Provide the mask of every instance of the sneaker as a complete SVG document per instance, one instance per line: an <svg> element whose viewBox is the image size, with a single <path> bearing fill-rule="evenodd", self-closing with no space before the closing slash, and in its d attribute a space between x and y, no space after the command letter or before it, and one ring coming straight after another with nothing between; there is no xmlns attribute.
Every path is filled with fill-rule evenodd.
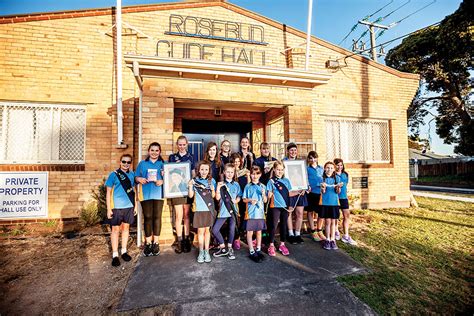
<svg viewBox="0 0 474 316"><path fill-rule="evenodd" d="M144 256L146 256L147 257L152 255L152 244L145 244L145 246L143 252Z"/></svg>
<svg viewBox="0 0 474 316"><path fill-rule="evenodd" d="M336 240L340 240L341 238L340 233L337 229L335 233L335 238Z"/></svg>
<svg viewBox="0 0 474 316"><path fill-rule="evenodd" d="M200 263L204 263L205 259L205 254L204 250L200 250L199 253L198 257L197 258L197 262Z"/></svg>
<svg viewBox="0 0 474 316"><path fill-rule="evenodd" d="M332 240L334 241L330 241L330 249L334 250L338 250L338 247L336 241Z"/></svg>
<svg viewBox="0 0 474 316"><path fill-rule="evenodd" d="M212 260L212 259L209 253L209 250L205 250L204 253L204 260L206 263L210 263Z"/></svg>
<svg viewBox="0 0 474 316"><path fill-rule="evenodd" d="M316 231L312 233L311 236L312 240L316 242L318 242L322 241L322 240L319 235L318 232L316 232Z"/></svg>
<svg viewBox="0 0 474 316"><path fill-rule="evenodd" d="M235 239L237 240L234 240L233 244L233 248L236 250L240 250L241 246L240 244L240 240L239 239Z"/></svg>
<svg viewBox="0 0 474 316"><path fill-rule="evenodd" d="M295 237L296 236L288 236L287 241L292 244L294 245L297 244Z"/></svg>
<svg viewBox="0 0 474 316"><path fill-rule="evenodd" d="M276 256L276 250L274 245L270 245L268 249L268 255L274 257L272 256Z"/></svg>
<svg viewBox="0 0 474 316"><path fill-rule="evenodd" d="M279 251L283 254L281 255L287 256L289 255L289 251L287 247L285 246L287 245L281 244L279 247Z"/></svg>
<svg viewBox="0 0 474 316"><path fill-rule="evenodd" d="M304 241L301 236L302 235L295 236L295 239L294 239L297 244L305 243L304 242Z"/></svg>
<svg viewBox="0 0 474 316"><path fill-rule="evenodd" d="M256 248L257 246L257 241L255 238L252 242L253 247Z"/></svg>
<svg viewBox="0 0 474 316"><path fill-rule="evenodd" d="M122 254L121 257L124 261L128 262L132 260L132 257L125 252L125 253Z"/></svg>
<svg viewBox="0 0 474 316"><path fill-rule="evenodd" d="M213 253L214 258L215 257L219 257L226 256L228 255L228 251L224 248L219 248L219 250L217 252Z"/></svg>
<svg viewBox="0 0 474 316"><path fill-rule="evenodd" d="M349 244L353 246L357 246L357 242L352 239L349 235L343 235L341 239L342 242Z"/></svg>
<svg viewBox="0 0 474 316"><path fill-rule="evenodd" d="M326 236L324 235L322 231L320 231L317 233L319 238L320 238L320 241L324 241L326 240Z"/></svg>
<svg viewBox="0 0 474 316"><path fill-rule="evenodd" d="M249 257L251 260L257 263L261 262L259 257L257 253L258 252L255 252L251 254L250 253Z"/></svg>
<svg viewBox="0 0 474 316"><path fill-rule="evenodd" d="M256 251L257 255L259 259L259 263L260 262L264 261L265 257L262 251Z"/></svg>
<svg viewBox="0 0 474 316"><path fill-rule="evenodd" d="M183 242L183 252L185 253L189 253L191 251L192 245L190 240L189 237L188 237L183 240L184 244Z"/></svg>
<svg viewBox="0 0 474 316"><path fill-rule="evenodd" d="M152 252L153 256L156 256L160 254L160 249L159 244L155 243L153 243L152 246Z"/></svg>
<svg viewBox="0 0 474 316"><path fill-rule="evenodd" d="M232 248L231 247L228 251L228 257L230 260L234 260L236 257L235 258L234 252Z"/></svg>
<svg viewBox="0 0 474 316"><path fill-rule="evenodd" d="M118 257L113 257L112 264L112 266L116 267L120 266L120 261Z"/></svg>
<svg viewBox="0 0 474 316"><path fill-rule="evenodd" d="M175 253L179 254L183 252L183 244L182 239L180 242L179 239L176 243L176 245L174 251L175 249Z"/></svg>
<svg viewBox="0 0 474 316"><path fill-rule="evenodd" d="M323 242L323 249L327 250L331 250L331 248L330 241L326 240Z"/></svg>

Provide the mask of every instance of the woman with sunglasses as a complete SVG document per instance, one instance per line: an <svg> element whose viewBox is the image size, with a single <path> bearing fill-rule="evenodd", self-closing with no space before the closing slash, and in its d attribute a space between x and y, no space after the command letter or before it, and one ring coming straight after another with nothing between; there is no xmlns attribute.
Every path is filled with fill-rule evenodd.
<svg viewBox="0 0 474 316"><path fill-rule="evenodd" d="M125 261L129 261L132 259L127 252L127 246L129 235L129 226L134 223L134 219L137 209L136 210L134 183L134 172L130 170L132 160L132 156L128 154L123 154L120 159L121 163L119 168L115 171L111 172L105 183L106 189L106 194L107 216L110 222L112 228L111 239L112 249L113 253L112 266L116 267L121 265L118 255L119 234L122 227L121 254L121 258Z"/></svg>
<svg viewBox="0 0 474 316"><path fill-rule="evenodd" d="M162 174L164 162L161 156L161 147L159 143L153 141L148 148L148 156L138 164L136 172L135 180L138 184L138 197L142 207L144 218L145 241L144 256L159 255L160 251L159 242L159 237L161 232L162 220L162 211L164 203L162 189L163 181Z"/></svg>

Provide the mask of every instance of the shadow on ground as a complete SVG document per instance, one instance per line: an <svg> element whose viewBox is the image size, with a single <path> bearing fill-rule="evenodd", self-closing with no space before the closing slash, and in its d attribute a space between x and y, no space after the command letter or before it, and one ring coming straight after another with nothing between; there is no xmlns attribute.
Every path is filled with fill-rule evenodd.
<svg viewBox="0 0 474 316"><path fill-rule="evenodd" d="M304 244L290 246L291 255L287 258L279 255L273 258L267 257L263 263L253 263L247 256L248 251L244 248L236 252L236 261L225 258L214 258L211 263L197 264L196 259L196 248L191 253L177 255L169 248L156 257L140 257L137 265L129 281L117 310L126 314L140 314L140 310L162 308L174 314L182 315L195 314L269 314L276 315L289 314L306 315L318 313L355 314L374 314L372 310L360 301L348 290L335 280L340 275L366 273L365 269L355 262L342 251L325 251L318 244L306 238Z"/></svg>

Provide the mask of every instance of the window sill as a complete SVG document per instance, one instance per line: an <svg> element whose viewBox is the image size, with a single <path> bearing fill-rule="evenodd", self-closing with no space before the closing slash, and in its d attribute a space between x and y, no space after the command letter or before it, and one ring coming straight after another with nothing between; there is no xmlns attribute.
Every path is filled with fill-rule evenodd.
<svg viewBox="0 0 474 316"><path fill-rule="evenodd" d="M13 171L17 172L20 171L85 171L85 164L43 164L39 165L17 164L0 164L0 171Z"/></svg>

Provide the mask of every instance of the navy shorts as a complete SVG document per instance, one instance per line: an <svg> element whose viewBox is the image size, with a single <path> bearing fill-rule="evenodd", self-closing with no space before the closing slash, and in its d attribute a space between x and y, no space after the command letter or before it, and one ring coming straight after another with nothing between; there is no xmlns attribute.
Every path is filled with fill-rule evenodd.
<svg viewBox="0 0 474 316"><path fill-rule="evenodd" d="M266 224L264 219L248 219L245 223L245 230L248 231L260 231L265 230L267 229Z"/></svg>
<svg viewBox="0 0 474 316"><path fill-rule="evenodd" d="M110 221L110 225L113 226L118 226L122 224L123 223L127 223L131 225L133 224L135 219L134 214L134 207L130 207L132 208L117 209L113 209L112 212L113 213L112 218Z"/></svg>
<svg viewBox="0 0 474 316"><path fill-rule="evenodd" d="M339 199L340 208L341 210L348 209L349 209L349 203L348 199Z"/></svg>
<svg viewBox="0 0 474 316"><path fill-rule="evenodd" d="M327 206L323 205L322 208L322 216L320 217L327 219L339 219L340 215L340 213L339 206Z"/></svg>
<svg viewBox="0 0 474 316"><path fill-rule="evenodd" d="M320 200L321 195L316 193L309 193L308 195L307 193L307 198L308 204L305 208L306 211L311 212L317 212L319 216L319 214L321 209Z"/></svg>
<svg viewBox="0 0 474 316"><path fill-rule="evenodd" d="M291 207L302 206L306 207L308 204L306 193L301 196L297 196L290 197L290 205ZM297 198L299 197L299 199ZM296 202L296 206L295 204Z"/></svg>

